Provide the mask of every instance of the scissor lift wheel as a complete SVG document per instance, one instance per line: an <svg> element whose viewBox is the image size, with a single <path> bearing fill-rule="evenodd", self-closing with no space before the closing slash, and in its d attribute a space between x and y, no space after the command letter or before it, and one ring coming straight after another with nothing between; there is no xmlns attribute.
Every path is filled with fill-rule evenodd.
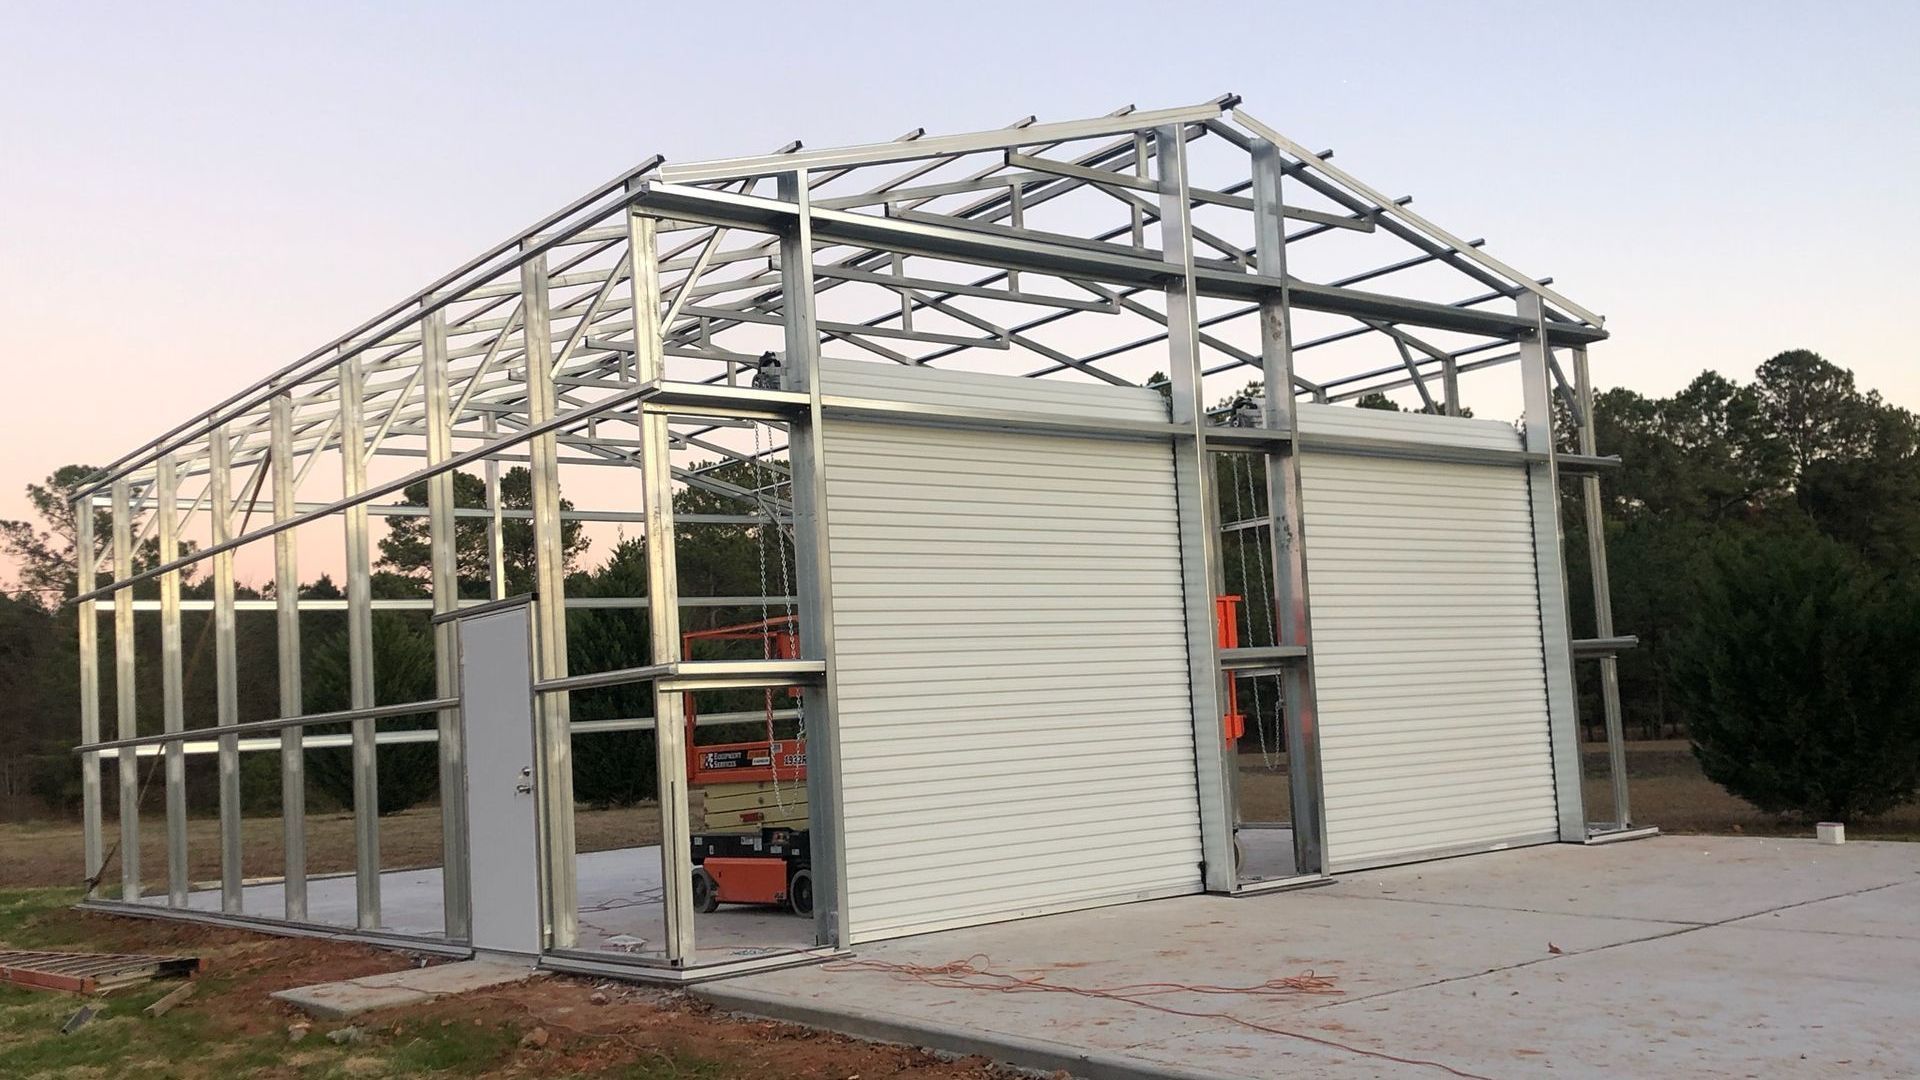
<svg viewBox="0 0 1920 1080"><path fill-rule="evenodd" d="M719 901L717 884L709 873L703 868L696 868L692 875L692 906L697 913L711 913L717 909Z"/></svg>
<svg viewBox="0 0 1920 1080"><path fill-rule="evenodd" d="M794 871L789 882L788 893L788 902L793 912L803 917L812 915L814 906L813 885L810 868L804 866Z"/></svg>

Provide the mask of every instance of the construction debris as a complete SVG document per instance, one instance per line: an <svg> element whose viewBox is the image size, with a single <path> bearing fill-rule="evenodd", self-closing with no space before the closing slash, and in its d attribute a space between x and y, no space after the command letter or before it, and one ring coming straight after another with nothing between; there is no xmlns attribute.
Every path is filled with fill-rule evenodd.
<svg viewBox="0 0 1920 1080"><path fill-rule="evenodd" d="M194 994L199 984L188 982L171 991L145 1008L142 1013L151 1019L163 1016L177 1006L184 1002Z"/></svg>
<svg viewBox="0 0 1920 1080"><path fill-rule="evenodd" d="M61 1028L61 1034L65 1035L70 1034L85 1026L106 1010L106 1005L96 1003L83 1006L70 1016Z"/></svg>
<svg viewBox="0 0 1920 1080"><path fill-rule="evenodd" d="M191 976L201 970L203 961L199 957L123 954L46 952L22 950L0 950L0 981L28 987L80 993L92 993L123 988L159 978Z"/></svg>

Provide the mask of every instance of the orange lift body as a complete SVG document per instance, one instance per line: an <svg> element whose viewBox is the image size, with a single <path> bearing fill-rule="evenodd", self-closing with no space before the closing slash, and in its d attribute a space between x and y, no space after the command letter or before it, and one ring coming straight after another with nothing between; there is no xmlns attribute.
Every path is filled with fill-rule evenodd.
<svg viewBox="0 0 1920 1080"><path fill-rule="evenodd" d="M1218 644L1221 649L1239 648L1237 609L1243 598L1237 594L1216 596L1216 616ZM1226 681L1226 709L1223 720L1225 742L1231 747L1245 734L1245 718L1238 708L1237 679L1230 676Z"/></svg>
<svg viewBox="0 0 1920 1080"><path fill-rule="evenodd" d="M805 781L805 741L795 739L783 740L775 739L773 719L774 690L766 690L766 739L747 742L699 745L696 738L698 716L694 694L684 695L687 732L688 778L690 785L733 782ZM765 659L798 659L796 616L786 615L748 623L682 633L682 656L691 656L694 641L761 640ZM796 687L787 692L789 697L798 698L800 691Z"/></svg>

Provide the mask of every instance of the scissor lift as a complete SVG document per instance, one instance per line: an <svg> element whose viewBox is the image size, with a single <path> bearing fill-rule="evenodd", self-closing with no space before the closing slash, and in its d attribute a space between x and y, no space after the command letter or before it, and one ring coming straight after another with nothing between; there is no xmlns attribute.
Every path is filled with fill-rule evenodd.
<svg viewBox="0 0 1920 1080"><path fill-rule="evenodd" d="M783 905L802 916L812 915L813 897L808 829L785 822L767 823L766 809L751 807L726 813L744 825L760 824L755 831L703 831L691 837L693 907L703 913L714 911L720 904ZM702 745L697 740L698 714L693 694L685 695L689 785L713 790L724 786L744 793L747 803L757 803L755 792L771 793L778 819L786 789L804 806L806 786L806 752L803 738L778 739L775 729L776 690L765 690L765 739ZM766 659L797 659L796 617L784 615L741 624L684 632L681 654L691 656L696 641L759 641ZM798 688L786 692L797 700Z"/></svg>

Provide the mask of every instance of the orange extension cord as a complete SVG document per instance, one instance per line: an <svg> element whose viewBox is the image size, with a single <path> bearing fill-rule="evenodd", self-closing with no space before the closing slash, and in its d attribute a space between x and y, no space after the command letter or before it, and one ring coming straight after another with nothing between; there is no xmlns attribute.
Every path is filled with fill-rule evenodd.
<svg viewBox="0 0 1920 1080"><path fill-rule="evenodd" d="M935 988L1013 993L1058 993L1118 1002L1183 1017L1226 1021L1255 1031L1309 1042L1352 1053L1405 1065L1430 1067L1469 1080L1489 1079L1430 1060L1401 1057L1295 1031L1268 1026L1227 1013L1187 1010L1145 999L1175 993L1268 997L1341 994L1332 981L1309 971L1301 975L1278 977L1247 986L1224 986L1155 982L1088 988L1046 981L1045 975L1021 976L991 970L991 958L979 953L969 958L936 965L904 964L872 959L837 960L822 967L827 971L868 971L889 974L901 980L918 982Z"/></svg>

